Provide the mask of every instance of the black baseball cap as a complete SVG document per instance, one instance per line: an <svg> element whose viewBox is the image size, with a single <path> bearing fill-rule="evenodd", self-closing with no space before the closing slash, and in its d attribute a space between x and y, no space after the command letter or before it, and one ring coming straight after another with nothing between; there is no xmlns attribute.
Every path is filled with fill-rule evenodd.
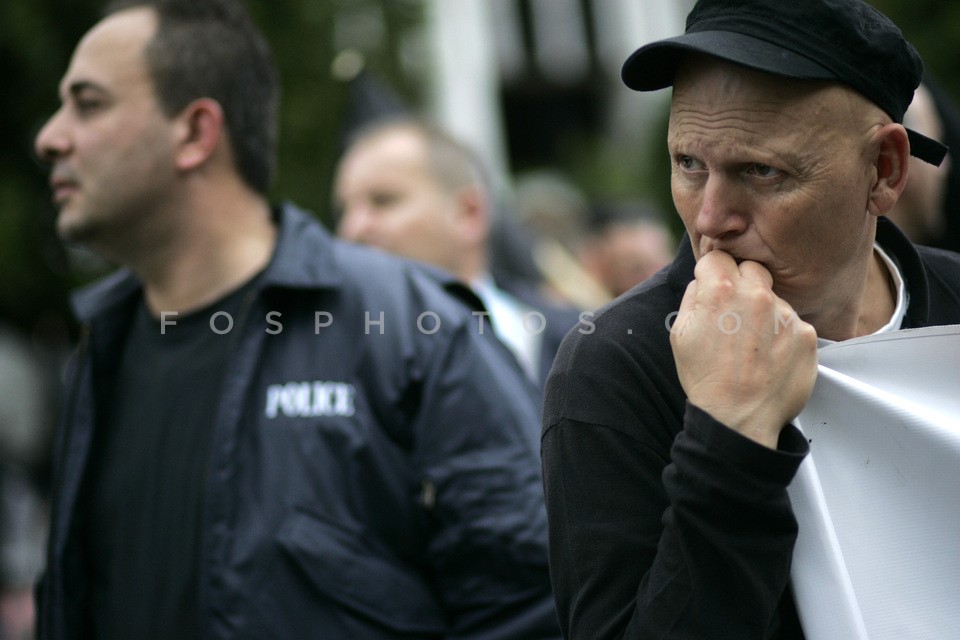
<svg viewBox="0 0 960 640"><path fill-rule="evenodd" d="M672 85L678 62L684 53L699 52L763 72L795 79L836 81L853 88L886 112L895 122L900 123L923 76L923 65L917 52L891 20L861 0L699 0L687 17L685 34L645 45L634 52L622 66L621 78L627 86L638 91L658 90ZM908 129L912 156L939 167L949 149L940 143Z"/></svg>

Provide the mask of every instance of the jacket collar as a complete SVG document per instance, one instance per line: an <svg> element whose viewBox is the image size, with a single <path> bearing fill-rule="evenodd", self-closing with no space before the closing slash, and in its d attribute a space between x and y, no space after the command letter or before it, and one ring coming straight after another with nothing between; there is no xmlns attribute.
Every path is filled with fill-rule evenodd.
<svg viewBox="0 0 960 640"><path fill-rule="evenodd" d="M258 287L262 289L272 287L299 289L314 289L339 288L342 283L342 276L334 254L336 241L322 227L313 216L290 203L285 203L274 209L274 217L279 230L277 243L270 261L261 275ZM121 268L95 283L73 293L71 297L72 306L78 319L85 323L104 312L121 304L139 292L142 287L140 281L127 268Z"/></svg>
<svg viewBox="0 0 960 640"><path fill-rule="evenodd" d="M876 240L892 260L896 262L904 279L908 298L908 303L903 328L909 328L926 326L929 315L929 292L926 274L921 258L914 245L894 223L885 217L879 217L877 225Z"/></svg>
<svg viewBox="0 0 960 640"><path fill-rule="evenodd" d="M343 283L343 277L335 254L337 241L320 225L314 216L290 203L285 203L274 211L279 230L278 241L271 259L261 278L262 286L301 289L317 289L340 288Z"/></svg>

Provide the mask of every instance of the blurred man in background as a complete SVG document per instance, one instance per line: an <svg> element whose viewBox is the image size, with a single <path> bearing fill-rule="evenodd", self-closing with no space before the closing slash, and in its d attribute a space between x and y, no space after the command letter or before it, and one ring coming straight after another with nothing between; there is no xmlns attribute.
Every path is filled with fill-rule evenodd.
<svg viewBox="0 0 960 640"><path fill-rule="evenodd" d="M411 119L390 119L372 124L357 133L341 159L335 179L335 207L338 212L337 235L443 268L471 287L483 301L497 336L511 349L530 378L542 386L562 337L578 320L577 312L548 302L532 288L516 286L510 281L495 281L489 259L489 241L492 219L492 197L487 176L474 152L447 133L427 123Z"/></svg>
<svg viewBox="0 0 960 640"><path fill-rule="evenodd" d="M927 136L944 142L951 150L939 167L920 162L912 162L906 187L896 205L888 216L916 243L953 251L960 251L960 167L955 160L956 149L960 148L960 109L954 99L937 80L925 73L924 80L918 88L904 118L905 125Z"/></svg>
<svg viewBox="0 0 960 640"><path fill-rule="evenodd" d="M577 255L585 270L615 298L645 280L671 262L675 253L674 240L659 212L651 206L638 203L594 203L584 224L584 231L577 247Z"/></svg>

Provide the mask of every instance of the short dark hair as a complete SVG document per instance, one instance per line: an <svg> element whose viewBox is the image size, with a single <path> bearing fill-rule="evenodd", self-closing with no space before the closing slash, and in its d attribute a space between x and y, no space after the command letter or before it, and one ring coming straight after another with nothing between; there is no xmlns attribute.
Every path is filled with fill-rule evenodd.
<svg viewBox="0 0 960 640"><path fill-rule="evenodd" d="M192 101L204 97L216 100L223 109L227 132L237 170L245 182L258 193L265 194L272 182L276 161L277 118L279 101L279 77L269 46L239 0L112 0L105 8L104 15L110 15L122 10L141 7L154 9L158 17L158 27L153 39L146 45L144 53L159 105L168 117L176 115Z"/></svg>

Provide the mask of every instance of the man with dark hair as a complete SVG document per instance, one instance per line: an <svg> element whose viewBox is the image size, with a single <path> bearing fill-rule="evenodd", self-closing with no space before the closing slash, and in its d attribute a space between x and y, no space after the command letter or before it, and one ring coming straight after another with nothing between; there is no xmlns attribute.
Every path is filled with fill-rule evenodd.
<svg viewBox="0 0 960 640"><path fill-rule="evenodd" d="M798 525L786 490L808 450L808 441L791 422L807 404L817 377L817 344L900 329L960 323L960 256L913 246L885 217L904 188L910 154L937 164L946 150L899 124L923 73L919 55L887 18L860 0L806 0L802 2L700 0L688 16L686 34L641 47L625 62L622 75L626 85L641 92L673 86L667 142L672 165L671 193L687 234L672 265L595 315L591 332L573 331L565 340L548 383L543 422L542 455L550 531L551 570L563 634L569 638L780 638L804 637L788 582Z"/></svg>
<svg viewBox="0 0 960 640"><path fill-rule="evenodd" d="M586 271L614 298L622 294L651 276L671 261L675 252L674 241L659 210L651 204L639 202L609 203L597 202L592 204L583 224L583 236L576 248L576 256Z"/></svg>
<svg viewBox="0 0 960 640"><path fill-rule="evenodd" d="M346 239L374 246L411 259L424 261L446 270L473 289L484 302L496 335L510 348L532 380L542 387L564 334L579 320L575 309L550 302L531 285L504 277L491 262L490 247L494 195L486 172L475 152L449 133L428 122L411 118L387 118L373 122L355 133L338 165L335 180L335 207L338 213L337 235Z"/></svg>
<svg viewBox="0 0 960 640"><path fill-rule="evenodd" d="M223 110L224 126L238 172L252 189L265 194L275 173L275 153L279 96L279 79L268 44L241 5L231 2L206 1L197 3L161 1L150 3L156 7L159 24L156 34L144 48L144 56L158 105L168 118L174 117L198 97L207 97L216 101ZM107 5L105 15L144 5L144 0L115 0Z"/></svg>
<svg viewBox="0 0 960 640"><path fill-rule="evenodd" d="M55 442L52 517L46 574L39 590L40 638L383 638L418 637L543 638L557 635L546 564L546 527L537 462L535 392L502 344L476 330L474 298L449 277L412 263L334 240L311 217L290 205L272 208L264 196L273 170L277 83L268 47L235 0L158 0L121 3L81 39L60 87L62 105L36 137L37 154L50 164L58 232L66 239L86 244L124 267L74 300L83 329Z"/></svg>

